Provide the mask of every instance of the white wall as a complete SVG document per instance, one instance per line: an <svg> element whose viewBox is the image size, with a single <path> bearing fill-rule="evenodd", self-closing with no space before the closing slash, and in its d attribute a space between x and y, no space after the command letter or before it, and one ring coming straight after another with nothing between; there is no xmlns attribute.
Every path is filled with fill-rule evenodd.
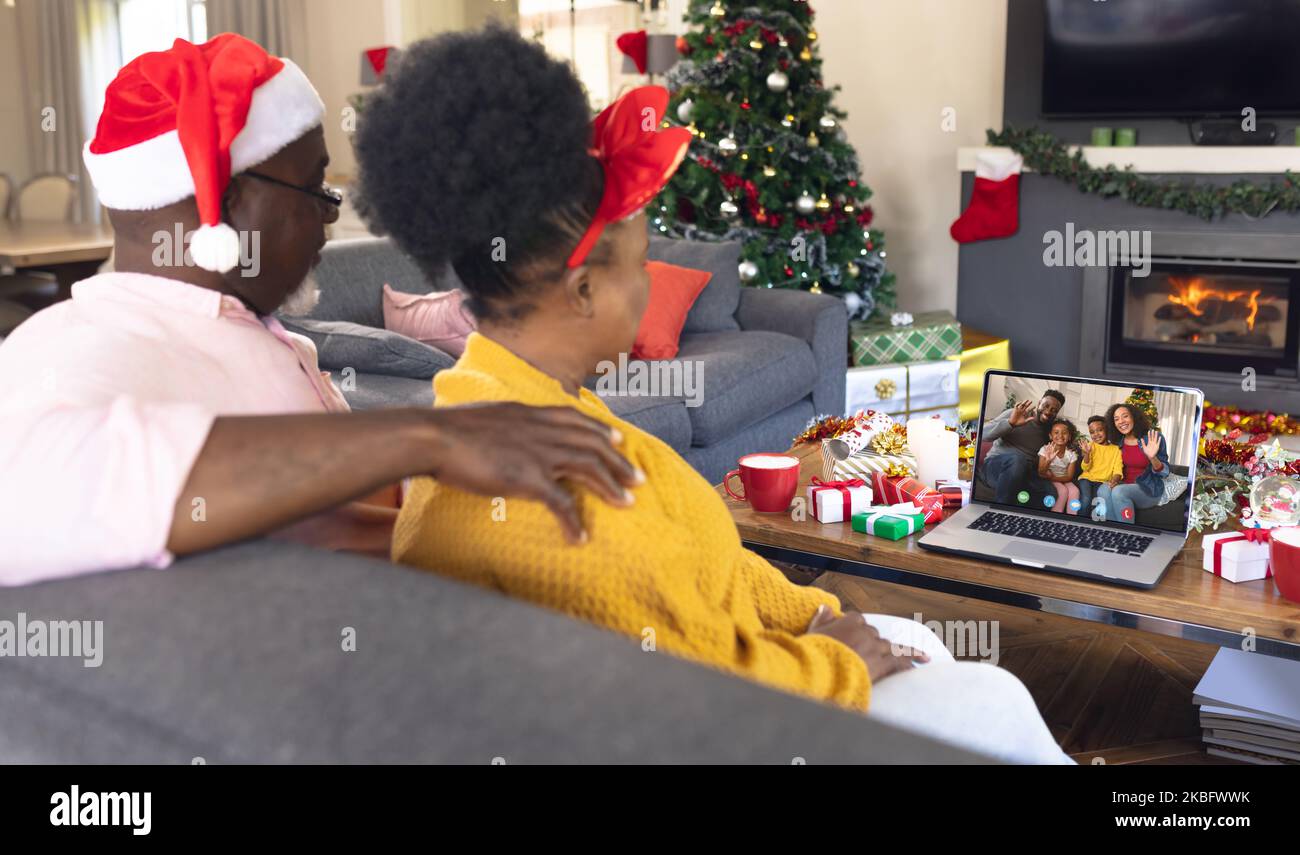
<svg viewBox="0 0 1300 855"><path fill-rule="evenodd" d="M385 0L311 0L307 5L306 25L302 40L302 68L319 92L325 105L324 131L331 159L330 176L350 176L356 168L350 141L343 128L342 111L348 105L347 97L363 89L360 83L360 63L363 50L386 45Z"/></svg>
<svg viewBox="0 0 1300 855"><path fill-rule="evenodd" d="M956 309L957 247L947 230L960 211L960 176L955 166L958 147L984 144L986 128L1001 126L1007 0L822 0L814 5L825 84L844 86L835 103L849 114L843 126L861 161L864 180L874 193L875 222L887 234L887 264L897 275L900 308L911 310ZM956 109L956 130L948 133L941 128L942 111L948 106Z"/></svg>

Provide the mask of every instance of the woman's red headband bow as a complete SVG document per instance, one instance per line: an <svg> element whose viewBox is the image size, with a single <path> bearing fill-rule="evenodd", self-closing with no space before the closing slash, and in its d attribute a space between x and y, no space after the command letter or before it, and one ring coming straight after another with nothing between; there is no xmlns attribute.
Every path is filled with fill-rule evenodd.
<svg viewBox="0 0 1300 855"><path fill-rule="evenodd" d="M594 119L591 154L600 160L604 170L605 182L602 198L595 216L567 261L568 269L582 264L598 240L606 225L624 219L638 211L662 189L685 156L691 139L690 131L680 127L659 129L669 98L668 90L658 86L645 86L632 89L614 101Z"/></svg>

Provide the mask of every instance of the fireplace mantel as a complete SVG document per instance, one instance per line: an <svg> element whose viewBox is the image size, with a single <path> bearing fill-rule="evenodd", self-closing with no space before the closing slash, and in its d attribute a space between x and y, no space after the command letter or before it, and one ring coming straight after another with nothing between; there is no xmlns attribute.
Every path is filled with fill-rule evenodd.
<svg viewBox="0 0 1300 855"><path fill-rule="evenodd" d="M1247 173L1280 174L1289 170L1300 173L1300 146L1140 146L1114 147L1072 146L1071 151L1081 148L1086 161L1097 168L1113 165L1121 169L1131 164L1137 172L1172 174L1238 174ZM963 147L958 149L957 165L960 172L974 172L977 153L997 151L1010 152L1007 148L987 147Z"/></svg>

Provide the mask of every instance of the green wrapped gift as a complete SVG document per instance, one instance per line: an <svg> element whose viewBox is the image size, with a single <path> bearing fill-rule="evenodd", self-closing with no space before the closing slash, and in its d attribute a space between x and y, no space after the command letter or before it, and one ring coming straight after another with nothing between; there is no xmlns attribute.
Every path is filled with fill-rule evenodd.
<svg viewBox="0 0 1300 855"><path fill-rule="evenodd" d="M852 516L851 526L854 531L866 533L892 540L899 540L915 532L923 530L925 525L924 515L920 513L913 514L893 512L886 507L876 507Z"/></svg>
<svg viewBox="0 0 1300 855"><path fill-rule="evenodd" d="M960 323L947 311L917 313L909 323L904 323L908 318L907 313L894 313L894 316L866 321L855 321L850 326L850 338L852 359L854 366L866 366L908 362L933 361L959 355L962 351L962 336Z"/></svg>

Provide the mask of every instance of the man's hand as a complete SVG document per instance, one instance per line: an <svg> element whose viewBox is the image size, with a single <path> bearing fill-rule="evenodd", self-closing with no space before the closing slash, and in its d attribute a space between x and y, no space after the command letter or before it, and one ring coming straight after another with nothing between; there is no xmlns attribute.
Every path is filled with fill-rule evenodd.
<svg viewBox="0 0 1300 855"><path fill-rule="evenodd" d="M930 661L928 655L907 647L899 647L896 655L891 641L881 638L877 630L865 622L861 612L847 611L837 619L826 606L820 606L809 625L806 633L827 635L850 647L860 656L866 665L873 684L893 674L911 669L913 661L923 663Z"/></svg>
<svg viewBox="0 0 1300 855"><path fill-rule="evenodd" d="M1019 426L1031 421L1034 417L1034 403L1030 400L1026 400L1017 404L1011 411L1008 416L1008 422L1013 426Z"/></svg>
<svg viewBox="0 0 1300 855"><path fill-rule="evenodd" d="M600 500L623 507L634 502L629 488L644 482L645 476L614 449L623 440L614 429L567 407L532 407L514 403L487 403L434 409L439 439L437 454L429 474L445 485L487 496L518 497L542 502L552 511L573 543L586 540L574 495L560 483L566 481L589 488Z"/></svg>

